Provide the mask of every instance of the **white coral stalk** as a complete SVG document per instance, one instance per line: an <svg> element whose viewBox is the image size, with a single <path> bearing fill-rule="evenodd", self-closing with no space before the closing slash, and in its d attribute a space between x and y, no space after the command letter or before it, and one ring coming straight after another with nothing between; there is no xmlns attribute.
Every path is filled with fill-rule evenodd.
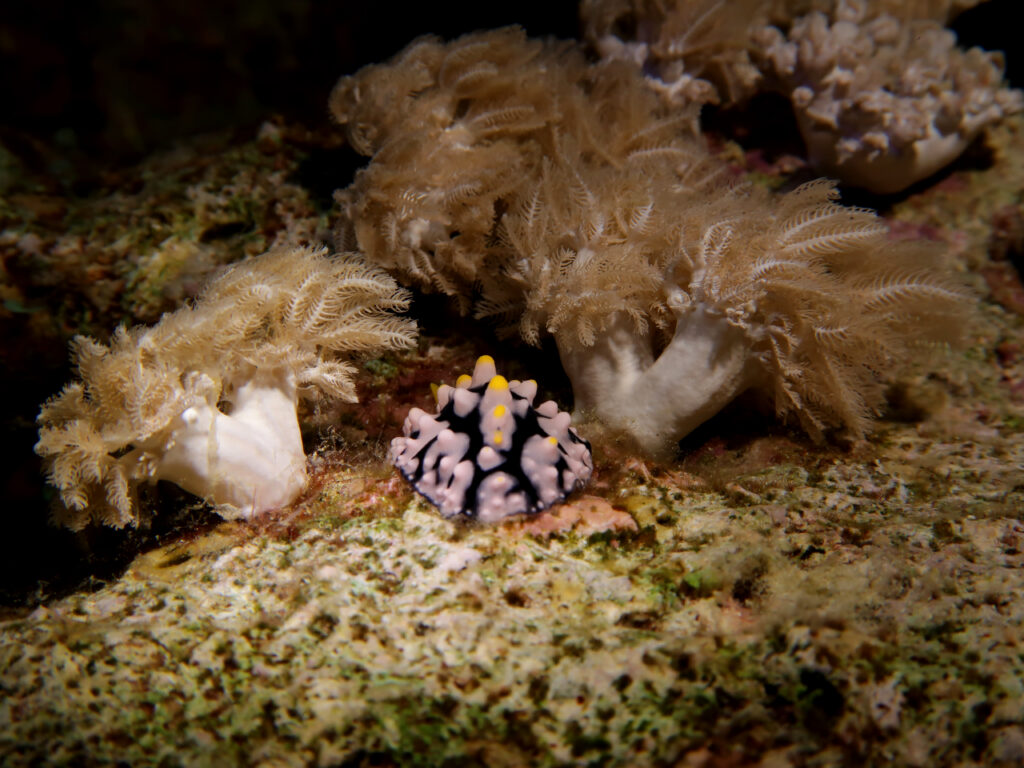
<svg viewBox="0 0 1024 768"><path fill-rule="evenodd" d="M288 370L261 371L237 388L230 413L220 412L214 403L202 402L184 409L159 436L126 456L122 461L140 460L151 467L151 479L167 480L221 508L225 516L246 518L287 505L302 491L306 483L306 462L297 415L297 399L294 375Z"/></svg>
<svg viewBox="0 0 1024 768"><path fill-rule="evenodd" d="M578 417L593 416L608 425L631 435L643 450L652 455L664 455L681 438L714 415L752 383L751 346L742 331L704 305L686 313L678 312L675 332L667 347L654 360L648 338L637 334L631 322L621 314L612 318L591 348L564 342L559 345L560 355L573 387Z"/></svg>

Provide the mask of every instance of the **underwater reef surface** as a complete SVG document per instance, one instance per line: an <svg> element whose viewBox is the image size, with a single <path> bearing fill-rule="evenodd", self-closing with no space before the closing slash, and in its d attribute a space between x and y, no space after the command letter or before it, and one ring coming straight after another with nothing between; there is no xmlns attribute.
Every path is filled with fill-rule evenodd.
<svg viewBox="0 0 1024 768"><path fill-rule="evenodd" d="M102 765L597 765L608 766L1019 765L1024 759L1024 299L1019 270L1024 244L1024 121L1015 116L989 132L987 146L939 180L885 205L896 236L942 239L980 298L967 348L946 352L890 392L889 407L866 442L820 445L735 406L687 439L676 462L639 462L602 435L594 436L596 472L588 488L551 512L489 528L442 520L386 463L385 447L411 405L426 407L427 382L449 381L494 341L458 326L426 328L418 350L369 361L361 371L360 400L325 439L313 436L312 487L295 507L253 522L181 524L103 583L5 610L0 625L0 764ZM24 213L3 211L5 323L53 343L105 313L146 320L169 298L190 294L194 274L275 240L304 243L326 222L305 159L332 149L322 140L269 123L255 142L177 158L210 170L251 158L251 174L206 191L202 173L160 174L72 206L72 222L54 192L18 191L7 198L38 213L28 227ZM153 217L97 214L131 193L133 211L147 204L146 191L177 178L197 191L158 197L168 234L148 244L140 238ZM534 376L564 402L564 381L542 381L544 355L505 345L496 356L512 376ZM775 162L726 142L719 153L775 186L800 163ZM135 260L95 264L90 255L130 241ZM87 229L87 249L50 234ZM67 271L59 291L43 279L56 268ZM259 205L234 213L256 195Z"/></svg>

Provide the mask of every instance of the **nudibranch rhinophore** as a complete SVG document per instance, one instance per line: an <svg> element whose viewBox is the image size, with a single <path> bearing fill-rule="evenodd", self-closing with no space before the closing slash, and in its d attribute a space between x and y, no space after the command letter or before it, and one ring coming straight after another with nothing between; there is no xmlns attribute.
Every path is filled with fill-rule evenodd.
<svg viewBox="0 0 1024 768"><path fill-rule="evenodd" d="M497 373L492 357L484 355L477 360L472 376L461 375L454 386L443 385L436 390L437 412L433 416L418 408L411 409L403 425L403 436L392 439L389 458L416 490L439 508L446 518L459 515L491 523L515 514L536 513L560 501L590 479L593 469L590 445L569 426L570 414L559 410L552 400L533 408L537 387L535 380L509 382Z"/></svg>

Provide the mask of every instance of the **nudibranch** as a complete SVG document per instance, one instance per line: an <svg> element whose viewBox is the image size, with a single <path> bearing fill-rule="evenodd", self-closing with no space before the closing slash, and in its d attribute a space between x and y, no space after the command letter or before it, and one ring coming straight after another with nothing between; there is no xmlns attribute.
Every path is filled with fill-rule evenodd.
<svg viewBox="0 0 1024 768"><path fill-rule="evenodd" d="M588 481L594 468L589 443L569 426L570 414L559 410L552 400L533 407L537 386L534 380L510 382L497 373L493 358L485 355L478 358L472 375L460 375L454 387L444 384L436 390L437 410L433 415L412 407L403 425L403 436L392 439L389 458L415 489L449 517L459 515L491 523L515 514L536 513L560 501Z"/></svg>

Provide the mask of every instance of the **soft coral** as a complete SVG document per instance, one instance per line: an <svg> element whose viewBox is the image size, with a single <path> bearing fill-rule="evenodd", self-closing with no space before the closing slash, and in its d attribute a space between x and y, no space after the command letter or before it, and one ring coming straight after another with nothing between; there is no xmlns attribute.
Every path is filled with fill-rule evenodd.
<svg viewBox="0 0 1024 768"><path fill-rule="evenodd" d="M859 435L882 402L885 376L916 344L953 337L966 304L954 280L944 276L934 248L889 238L885 224L871 211L837 205L835 185L822 179L780 196L730 180L730 169L709 155L699 139L679 134L686 114L667 111L646 87L641 72L621 61L589 65L565 45L532 43L513 29L460 38L448 45L421 40L389 65L379 65L340 81L331 108L357 147L375 155L340 198L346 211L339 232L354 236L369 258L408 280L457 296L465 308L474 297L476 314L516 318L524 339L537 344L543 331L553 334L576 397L576 408L632 435L649 453L661 453L748 387L766 390L780 414L794 414L813 436L836 424ZM514 184L488 185L485 170L493 161L517 170ZM388 90L409 96L391 112L378 109ZM506 66L519 51L530 66L530 77Z"/></svg>
<svg viewBox="0 0 1024 768"><path fill-rule="evenodd" d="M108 346L80 336L71 344L80 379L44 404L39 417L40 439L35 449L47 462L50 479L62 495L56 519L76 529L93 519L118 527L137 522L140 513L132 495L135 481L167 479L217 505L226 516L251 516L292 502L306 484L305 460L296 410L300 396L355 400L351 366L338 359L339 354L411 345L414 323L387 314L407 307L409 297L388 277L351 256L333 258L302 248L276 251L232 266L212 281L195 304L169 314L151 328L119 329Z"/></svg>

